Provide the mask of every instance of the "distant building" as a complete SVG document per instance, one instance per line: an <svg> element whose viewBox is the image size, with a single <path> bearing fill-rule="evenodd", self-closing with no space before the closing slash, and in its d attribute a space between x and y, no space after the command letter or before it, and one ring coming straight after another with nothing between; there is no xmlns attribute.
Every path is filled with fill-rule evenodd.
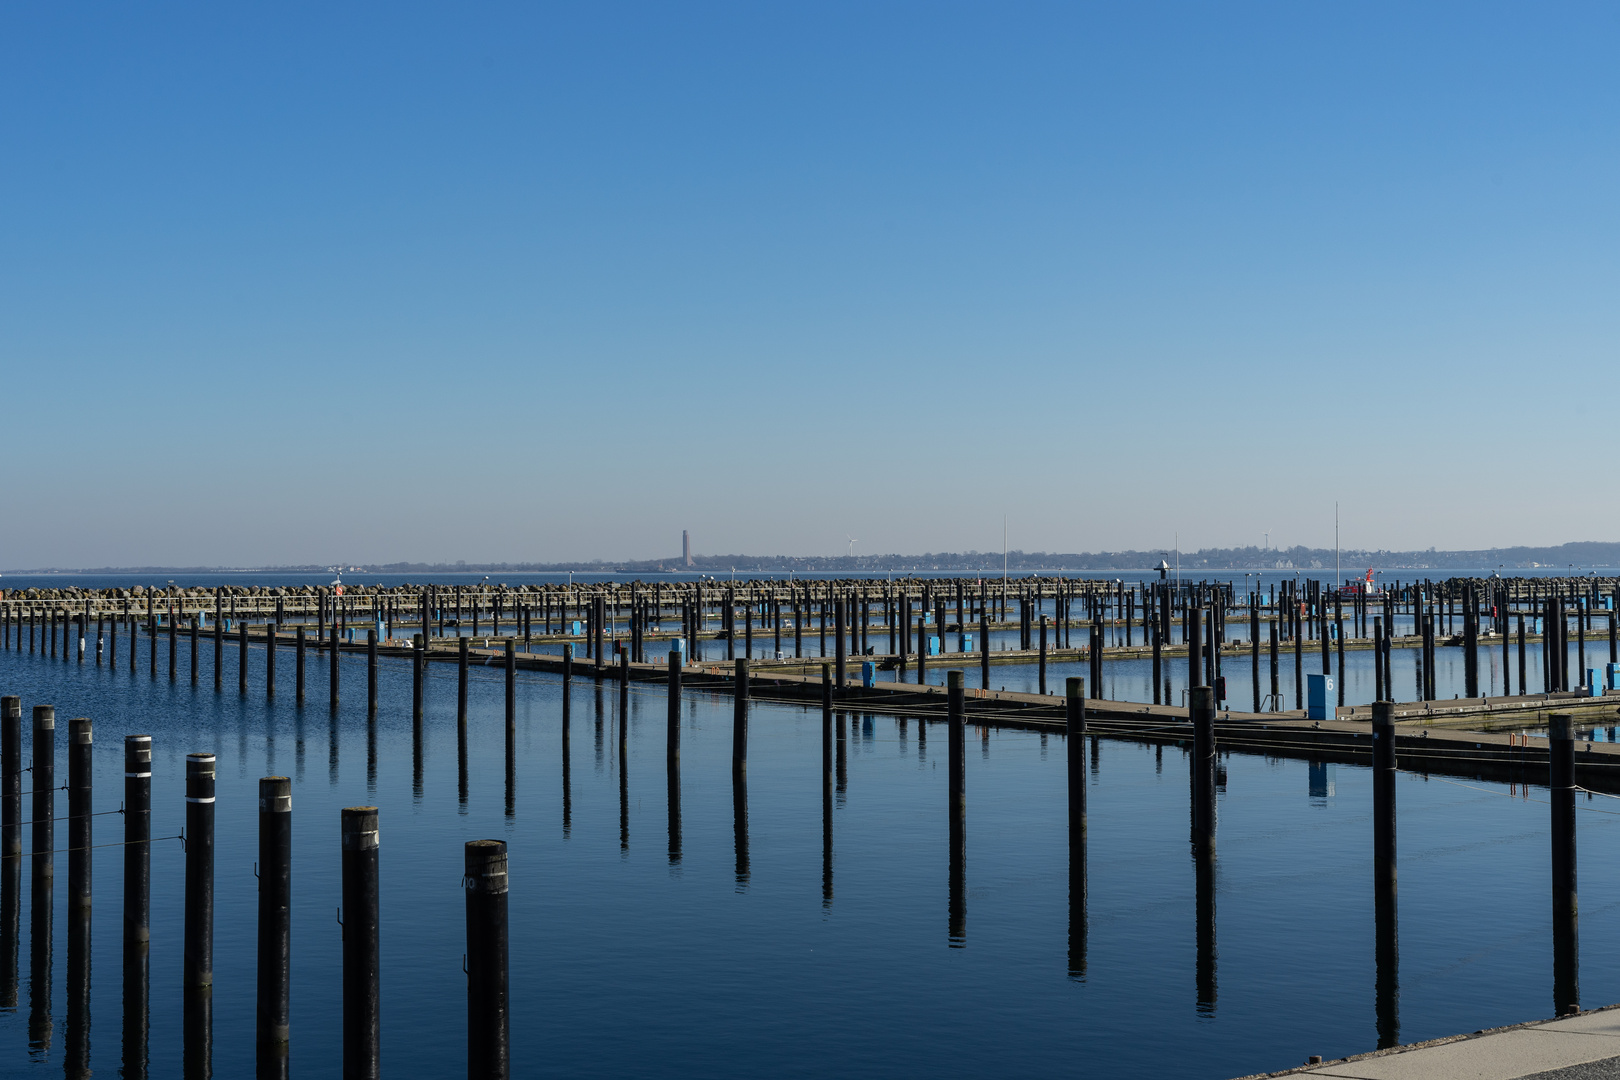
<svg viewBox="0 0 1620 1080"><path fill-rule="evenodd" d="M693 562L691 554L689 532L683 529L683 565L689 568L693 566Z"/></svg>

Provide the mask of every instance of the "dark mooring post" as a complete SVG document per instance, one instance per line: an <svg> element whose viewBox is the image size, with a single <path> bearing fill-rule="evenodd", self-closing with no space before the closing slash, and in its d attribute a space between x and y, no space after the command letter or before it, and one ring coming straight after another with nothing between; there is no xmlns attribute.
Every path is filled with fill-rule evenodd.
<svg viewBox="0 0 1620 1080"><path fill-rule="evenodd" d="M249 640L246 620L239 620L235 627L238 639L238 671L239 693L245 695L248 689L248 662Z"/></svg>
<svg viewBox="0 0 1620 1080"><path fill-rule="evenodd" d="M92 776L91 765L91 724L87 718L70 719L68 754L68 847L67 968L65 986L67 999L63 1062L65 1076L76 1079L90 1077L89 1058L91 915Z"/></svg>
<svg viewBox="0 0 1620 1080"><path fill-rule="evenodd" d="M20 858L22 851L21 830L22 820L22 780L21 697L8 695L0 698L0 857L9 859Z"/></svg>
<svg viewBox="0 0 1620 1080"><path fill-rule="evenodd" d="M955 669L947 671L948 769L949 875L948 938L952 947L962 947L965 943L965 717L963 673Z"/></svg>
<svg viewBox="0 0 1620 1080"><path fill-rule="evenodd" d="M380 1074L380 1052L378 811L376 806L346 807L341 812L342 844L343 1064L343 1080L377 1080Z"/></svg>
<svg viewBox="0 0 1620 1080"><path fill-rule="evenodd" d="M19 997L18 965L21 900L21 752L21 705L19 696L0 697L0 1010L16 1010ZM19 621L19 651L21 646Z"/></svg>
<svg viewBox="0 0 1620 1080"><path fill-rule="evenodd" d="M1204 654L1202 637L1204 618L1204 610L1200 607L1189 612L1186 629L1188 644L1188 687L1195 687L1204 684Z"/></svg>
<svg viewBox="0 0 1620 1080"><path fill-rule="evenodd" d="M667 728L666 755L671 767L678 767L680 752L680 736L681 654L678 649L671 648L668 654L667 711Z"/></svg>
<svg viewBox="0 0 1620 1080"><path fill-rule="evenodd" d="M275 683L277 626L274 620L266 623L266 693L267 699L273 699L275 695Z"/></svg>
<svg viewBox="0 0 1620 1080"><path fill-rule="evenodd" d="M214 888L214 837L216 756L209 753L191 753L186 758L186 818L183 967L184 1017L184 1074L191 1079L211 1076L211 1021Z"/></svg>
<svg viewBox="0 0 1620 1080"><path fill-rule="evenodd" d="M147 1074L147 1046L149 1006L151 759L151 736L131 735L125 737L123 928L123 1077L144 1078Z"/></svg>
<svg viewBox="0 0 1620 1080"><path fill-rule="evenodd" d="M1190 715L1194 731L1194 744L1192 761L1193 781L1192 831L1195 845L1213 852L1216 832L1216 753L1214 727L1216 708L1213 687L1195 686L1189 690Z"/></svg>
<svg viewBox="0 0 1620 1080"><path fill-rule="evenodd" d="M302 705L305 700L305 678L307 639L305 627L297 626L295 633L295 700L298 705Z"/></svg>
<svg viewBox="0 0 1620 1080"><path fill-rule="evenodd" d="M680 773L680 714L681 653L677 648L671 648L668 655L668 704L666 758L668 809L668 857L671 865L679 863L681 856L681 796Z"/></svg>
<svg viewBox="0 0 1620 1080"><path fill-rule="evenodd" d="M1373 703L1372 733L1373 755L1375 929L1375 1010L1379 1049L1399 1044L1398 941L1396 831L1396 763L1394 704L1388 700Z"/></svg>
<svg viewBox="0 0 1620 1080"><path fill-rule="evenodd" d="M507 850L504 841L486 839L466 842L464 861L467 960L468 1080L506 1080L510 1075L508 975L508 897Z"/></svg>
<svg viewBox="0 0 1620 1080"><path fill-rule="evenodd" d="M461 636L457 638L458 650L457 718L459 727L465 728L467 720L468 704L469 654L469 638Z"/></svg>
<svg viewBox="0 0 1620 1080"><path fill-rule="evenodd" d="M216 600L213 629L214 661L214 689L221 692L223 685L223 642L224 622ZM137 636L132 625L131 632L131 671L133 667Z"/></svg>
<svg viewBox="0 0 1620 1080"><path fill-rule="evenodd" d="M515 731L515 683L516 663L515 641L507 639L504 644L505 727L508 732Z"/></svg>
<svg viewBox="0 0 1620 1080"><path fill-rule="evenodd" d="M738 657L735 661L734 712L732 767L734 772L745 772L747 760L748 714L750 689L748 660Z"/></svg>
<svg viewBox="0 0 1620 1080"><path fill-rule="evenodd" d="M423 634L413 634L412 666L413 684L413 720L419 722L423 717L423 680L426 661Z"/></svg>
<svg viewBox="0 0 1620 1080"><path fill-rule="evenodd" d="M91 721L87 718L70 719L68 752L69 756L68 799L69 828L68 832L69 876L68 900L70 922L76 914L87 914L91 905L92 775L93 738Z"/></svg>
<svg viewBox="0 0 1620 1080"><path fill-rule="evenodd" d="M336 710L339 706L339 680L340 634L339 625L334 614L334 619L331 629L329 657L329 705L332 710Z"/></svg>
<svg viewBox="0 0 1620 1080"><path fill-rule="evenodd" d="M257 956L256 1077L286 1079L289 1068L289 1013L291 858L291 779L279 776L262 778L259 783L259 879Z"/></svg>
<svg viewBox="0 0 1620 1080"><path fill-rule="evenodd" d="M1086 766L1085 683L1082 677L1069 677L1066 681L1066 755L1068 792L1069 896L1069 952L1068 973L1071 978L1084 978L1087 964L1087 877L1086 854L1087 832L1086 807Z"/></svg>
<svg viewBox="0 0 1620 1080"><path fill-rule="evenodd" d="M823 907L830 907L833 900L833 823L835 775L833 705L831 673L830 666L823 663L821 689L822 715L821 739L822 743L822 863ZM919 720L920 725L925 726L925 721Z"/></svg>
<svg viewBox="0 0 1620 1080"><path fill-rule="evenodd" d="M54 807L55 717L54 706L40 705L33 708L32 770L30 779L32 791L32 827L33 873L36 878L51 879L54 875L54 865L51 854L54 849Z"/></svg>
<svg viewBox="0 0 1620 1080"><path fill-rule="evenodd" d="M377 667L378 655L378 638L376 629L373 627L367 630L367 707L369 715L375 715L378 708L378 671Z"/></svg>
<svg viewBox="0 0 1620 1080"><path fill-rule="evenodd" d="M990 642L989 629L988 602L981 594L980 603L980 659L981 689L989 690L990 685Z"/></svg>
<svg viewBox="0 0 1620 1080"><path fill-rule="evenodd" d="M1038 693L1044 696L1047 692L1047 658L1048 630L1047 617L1043 612L1039 620L1039 630Z"/></svg>
<svg viewBox="0 0 1620 1080"><path fill-rule="evenodd" d="M846 615L846 600L841 594L835 604L835 691L841 694L845 685L846 663L846 642L845 637Z"/></svg>
<svg viewBox="0 0 1620 1080"><path fill-rule="evenodd" d="M1579 1010L1578 956L1578 905L1577 900L1574 735L1573 715L1555 714L1550 717L1549 738L1549 790L1551 809L1555 1014L1560 1016Z"/></svg>

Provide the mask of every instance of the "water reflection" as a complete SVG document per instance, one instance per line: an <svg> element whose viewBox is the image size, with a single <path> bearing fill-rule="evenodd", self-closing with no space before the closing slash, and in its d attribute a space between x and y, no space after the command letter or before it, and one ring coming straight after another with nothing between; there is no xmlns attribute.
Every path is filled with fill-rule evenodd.
<svg viewBox="0 0 1620 1080"><path fill-rule="evenodd" d="M618 730L618 755L620 830L620 845L621 853L627 852L629 847L628 753L628 725L627 700L621 692L619 717L617 722ZM620 685L627 686L627 682Z"/></svg>
<svg viewBox="0 0 1620 1080"><path fill-rule="evenodd" d="M1195 844L1193 854L1195 875L1196 914L1196 1012L1212 1016L1216 1010L1218 985L1217 972L1218 951L1216 938L1215 855L1212 847Z"/></svg>
<svg viewBox="0 0 1620 1080"><path fill-rule="evenodd" d="M836 750L835 773L837 804L842 807L846 803L847 781L847 756L846 715L840 711L836 716Z"/></svg>
<svg viewBox="0 0 1620 1080"><path fill-rule="evenodd" d="M1315 761L1309 761L1308 766L1308 792L1311 800L1324 800L1334 795L1335 789L1334 764Z"/></svg>
<svg viewBox="0 0 1620 1080"><path fill-rule="evenodd" d="M53 1032L51 1010L53 907L52 901L53 879L49 873L42 874L37 871L41 856L35 855L36 872L31 877L30 972L28 1038L31 1057L43 1061L49 1053ZM49 866L50 855L42 857Z"/></svg>
<svg viewBox="0 0 1620 1080"><path fill-rule="evenodd" d="M745 768L734 767L732 771L735 859L735 878L738 891L746 890L750 877L748 839L747 773Z"/></svg>
<svg viewBox="0 0 1620 1080"><path fill-rule="evenodd" d="M18 952L19 944L21 855L7 855L0 859L0 1010L11 1012L18 1006Z"/></svg>
<svg viewBox="0 0 1620 1080"><path fill-rule="evenodd" d="M681 824L681 797L680 762L678 751L667 755L668 817L668 860L673 867L681 862L682 831Z"/></svg>
<svg viewBox="0 0 1620 1080"><path fill-rule="evenodd" d="M88 905L70 904L68 915L68 930L66 991L67 999L64 1054L64 1072L69 1079L91 1076L89 1064L90 1044L90 958L91 936L90 909Z"/></svg>

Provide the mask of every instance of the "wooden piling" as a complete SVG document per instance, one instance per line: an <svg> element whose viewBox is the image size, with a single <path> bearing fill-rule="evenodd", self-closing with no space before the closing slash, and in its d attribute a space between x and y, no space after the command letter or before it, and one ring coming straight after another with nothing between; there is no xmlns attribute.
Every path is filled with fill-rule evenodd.
<svg viewBox="0 0 1620 1080"><path fill-rule="evenodd" d="M516 655L515 642L509 639L504 642L504 659L505 725L508 732L515 731L515 715L516 711L515 692Z"/></svg>
<svg viewBox="0 0 1620 1080"><path fill-rule="evenodd" d="M1578 957L1578 905L1577 901L1574 724L1572 714L1552 714L1549 727L1549 793L1551 808L1553 925L1554 939L1554 990L1556 1015L1563 1015L1579 1009Z"/></svg>
<svg viewBox="0 0 1620 1080"><path fill-rule="evenodd" d="M948 770L949 891L948 910L948 940L952 947L962 947L965 943L965 709L962 671L953 669L947 672Z"/></svg>
<svg viewBox="0 0 1620 1080"><path fill-rule="evenodd" d="M257 1076L262 1080L272 1077L284 1080L288 1076L290 1047L290 926L292 830L291 816L291 780L285 776L263 777L259 783L259 843L256 1038Z"/></svg>
<svg viewBox="0 0 1620 1080"><path fill-rule="evenodd" d="M276 669L277 626L274 621L268 621L265 626L266 658L266 694L267 700L273 700L275 695Z"/></svg>
<svg viewBox="0 0 1620 1080"><path fill-rule="evenodd" d="M68 903L70 920L75 913L87 914L91 905L91 848L93 841L92 766L93 736L91 721L87 718L74 718L69 723L68 764L68 839L69 871Z"/></svg>
<svg viewBox="0 0 1620 1080"><path fill-rule="evenodd" d="M147 1041L149 1026L150 877L151 801L151 737L147 735L127 735L124 748L123 949L123 1077L145 1078L147 1070Z"/></svg>
<svg viewBox="0 0 1620 1080"><path fill-rule="evenodd" d="M1196 686L1189 689L1189 708L1194 734L1193 754L1191 759L1192 777L1192 828L1194 844L1213 852L1216 833L1216 751L1214 729L1216 706L1213 687Z"/></svg>
<svg viewBox="0 0 1620 1080"><path fill-rule="evenodd" d="M52 705L38 705L33 708L32 766L30 780L32 791L32 871L35 876L49 879L54 876L54 865L51 853L54 849L54 816L55 711Z"/></svg>
<svg viewBox="0 0 1620 1080"><path fill-rule="evenodd" d="M412 637L413 721L418 722L422 721L424 706L423 697L426 660L425 649L425 636L419 632Z"/></svg>
<svg viewBox="0 0 1620 1080"><path fill-rule="evenodd" d="M507 847L504 841L487 839L466 842L464 852L464 881L466 924L468 1080L506 1080L510 1075L508 971L508 896Z"/></svg>
<svg viewBox="0 0 1620 1080"><path fill-rule="evenodd" d="M988 604L981 596L979 632L981 688L988 691L990 686L990 648Z"/></svg>
<svg viewBox="0 0 1620 1080"><path fill-rule="evenodd" d="M341 812L342 965L343 1080L379 1080L380 1070L379 893L379 815L375 806L345 807Z"/></svg>
<svg viewBox="0 0 1620 1080"><path fill-rule="evenodd" d="M341 649L339 624L334 610L334 617L330 631L329 668L329 706L334 711L338 709L340 696L339 691L340 679L339 664Z"/></svg>
<svg viewBox="0 0 1620 1080"><path fill-rule="evenodd" d="M1039 619L1039 649L1038 672L1038 692L1043 696L1047 694L1047 668L1048 628L1047 617L1043 612Z"/></svg>
<svg viewBox="0 0 1620 1080"><path fill-rule="evenodd" d="M734 772L746 772L747 754L749 697L749 666L747 658L736 658L734 684L734 717L732 751L732 767Z"/></svg>
<svg viewBox="0 0 1620 1080"><path fill-rule="evenodd" d="M667 660L667 713L666 758L671 767L678 767L680 752L681 682L682 667L680 651L674 648L670 648Z"/></svg>
<svg viewBox="0 0 1620 1080"><path fill-rule="evenodd" d="M0 859L18 859L22 853L22 774L21 699L17 696L8 695L0 698Z"/></svg>
<svg viewBox="0 0 1620 1080"><path fill-rule="evenodd" d="M215 754L191 753L186 758L186 822L183 957L184 1070L187 1077L203 1077L211 1074L211 1024L214 892Z"/></svg>

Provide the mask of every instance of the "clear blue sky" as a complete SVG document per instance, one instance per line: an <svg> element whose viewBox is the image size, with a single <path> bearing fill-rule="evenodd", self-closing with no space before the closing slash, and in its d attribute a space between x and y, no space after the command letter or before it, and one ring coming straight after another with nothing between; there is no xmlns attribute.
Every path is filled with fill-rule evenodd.
<svg viewBox="0 0 1620 1080"><path fill-rule="evenodd" d="M1272 543L1330 544L1337 498L1346 546L1460 547L1620 538L1620 507L1605 465L1620 411L1616 358L1620 247L1620 7L1593 4L818 4L10 5L0 15L0 567L619 558L673 555L687 527L699 552L837 553L1000 548L1005 513L1014 548L1060 551Z"/></svg>

